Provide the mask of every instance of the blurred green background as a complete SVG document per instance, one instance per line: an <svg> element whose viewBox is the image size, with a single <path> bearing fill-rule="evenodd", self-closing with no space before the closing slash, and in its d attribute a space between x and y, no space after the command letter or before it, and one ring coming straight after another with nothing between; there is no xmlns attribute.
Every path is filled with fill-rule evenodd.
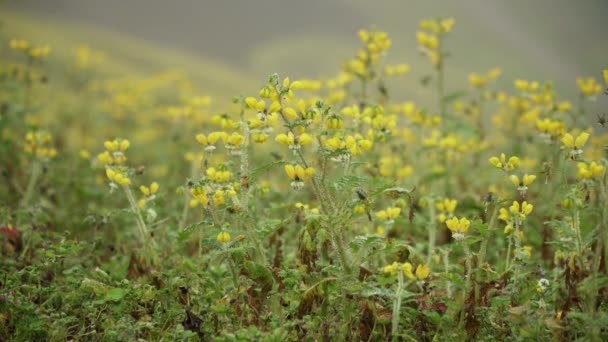
<svg viewBox="0 0 608 342"><path fill-rule="evenodd" d="M447 85L455 89L465 87L467 74L474 71L483 72L496 66L502 67L504 73L500 83L510 87L514 78L554 81L560 94L573 95L576 91L575 77L580 76L594 76L601 79L601 70L608 67L608 36L606 29L608 0L522 0L500 1L474 0L377 1L355 0L232 0L128 0L9 0L4 2L2 35L19 36L23 33L36 41L47 39L57 53L62 47L84 43L103 51L133 72L149 72L172 68L186 71L212 92L253 92L273 71L296 78L333 77L342 61L354 54L358 46L356 30L373 26L388 32L393 40L393 47L388 58L389 63L409 63L413 70L406 81L401 80L397 86L398 99L424 98L426 90L417 85L418 80L429 72L431 66L417 51L415 33L420 19L437 16L453 16L456 20L456 26L447 43L454 56L448 61Z"/></svg>

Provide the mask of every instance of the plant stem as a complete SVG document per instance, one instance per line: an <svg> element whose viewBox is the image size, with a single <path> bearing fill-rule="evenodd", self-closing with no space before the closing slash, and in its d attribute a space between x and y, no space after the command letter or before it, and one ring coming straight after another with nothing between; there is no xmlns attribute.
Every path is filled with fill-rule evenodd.
<svg viewBox="0 0 608 342"><path fill-rule="evenodd" d="M447 113L446 112L445 104L444 99L444 66L443 57L441 57L441 50L439 47L439 52L440 56L436 67L437 73L437 83L436 81L439 107L440 115L442 120L442 124L445 128L445 122Z"/></svg>
<svg viewBox="0 0 608 342"><path fill-rule="evenodd" d="M494 227L496 219L498 215L499 209L499 205L495 204L492 216L488 225L488 230L487 237L482 241L478 255L478 265L476 274L475 295L475 306L479 300L479 285L481 281L482 268L487 252L487 247L488 243L491 238L493 233L496 228Z"/></svg>
<svg viewBox="0 0 608 342"><path fill-rule="evenodd" d="M465 324L464 322L466 307L467 298L469 294L472 278L472 263L471 259L472 259L470 250L468 245L464 241L462 242L465 255L466 278L465 279L465 289L463 294L462 303L462 310L460 316L459 325Z"/></svg>
<svg viewBox="0 0 608 342"><path fill-rule="evenodd" d="M432 259L433 252L435 247L436 239L437 225L437 221L435 207L431 202L428 206L429 210L429 227L428 225L429 234L428 251L427 260L426 264L430 267Z"/></svg>
<svg viewBox="0 0 608 342"><path fill-rule="evenodd" d="M156 245L153 239L148 239L149 235L149 232L145 222L141 214L141 211L136 201L132 189L127 185L125 185L122 187L126 195L131 207L131 209L134 213L136 217L136 221L140 233L141 241L146 247L148 240L152 245Z"/></svg>
<svg viewBox="0 0 608 342"><path fill-rule="evenodd" d="M255 235L254 230L255 224L249 208L249 203L250 187L248 186L244 189L242 189L241 206L243 208L244 214L248 219L243 220L243 226L245 229L249 239L254 243L254 247L258 256L260 262L266 267L267 262L265 254L260 242ZM249 148L249 129L243 118L243 112L241 112L241 124L243 127L243 141L241 145L241 153L240 166L241 180L249 178L249 160L248 156Z"/></svg>
<svg viewBox="0 0 608 342"><path fill-rule="evenodd" d="M338 231L334 231L333 234L333 239L335 246L337 252L340 260L340 262L345 273L348 275L351 273L351 269L348 260L346 248L345 248L343 239L342 235Z"/></svg>
<svg viewBox="0 0 608 342"><path fill-rule="evenodd" d="M392 340L395 341L399 340L397 336L398 330L399 330L400 312L402 293L403 295L404 282L403 273L401 269L397 269L397 275L398 283L393 306L392 319L392 331L391 329Z"/></svg>
<svg viewBox="0 0 608 342"><path fill-rule="evenodd" d="M580 215L579 210L576 204L573 206L575 206L573 218L573 226L576 234L577 240L577 251L580 257L583 257L583 248L584 250L583 244L580 225Z"/></svg>
<svg viewBox="0 0 608 342"><path fill-rule="evenodd" d="M179 223L178 222L178 227L180 231L184 229L185 224L187 220L189 210L190 206L190 198L189 194L185 190L184 194L185 200L184 205ZM190 164L190 176L192 179L195 175L196 171L196 164L193 160Z"/></svg>
<svg viewBox="0 0 608 342"><path fill-rule="evenodd" d="M505 269L505 273L509 271L510 269L510 265L511 253L513 241L512 235L509 235L508 238L508 246L506 260Z"/></svg>
<svg viewBox="0 0 608 342"><path fill-rule="evenodd" d="M34 160L32 163L31 174L26 189L19 206L22 209L28 205L33 195L34 189L42 170L42 166L38 160Z"/></svg>
<svg viewBox="0 0 608 342"><path fill-rule="evenodd" d="M443 262L444 262L444 270L445 274L449 274L449 269L450 271L449 264L449 250L441 249ZM451 281L448 279L446 279L446 290L448 297L451 297L452 293L451 286Z"/></svg>

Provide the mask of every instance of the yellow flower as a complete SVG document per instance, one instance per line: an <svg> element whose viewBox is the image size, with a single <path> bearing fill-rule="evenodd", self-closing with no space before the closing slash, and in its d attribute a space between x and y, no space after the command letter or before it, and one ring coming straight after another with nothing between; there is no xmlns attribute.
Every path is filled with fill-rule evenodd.
<svg viewBox="0 0 608 342"><path fill-rule="evenodd" d="M410 69L409 65L405 64L400 64L398 65L390 66L386 66L384 67L384 71L385 75L390 76L395 76L402 75L408 72Z"/></svg>
<svg viewBox="0 0 608 342"><path fill-rule="evenodd" d="M218 233L216 240L220 243L228 243L231 241L231 237L229 233L225 231L221 231L223 232Z"/></svg>
<svg viewBox="0 0 608 342"><path fill-rule="evenodd" d="M292 150L295 155L299 149L300 150L301 146L310 144L313 140L312 136L306 133L303 133L297 136L295 136L291 131L286 134L281 133L275 138L275 142L276 141L287 146Z"/></svg>
<svg viewBox="0 0 608 342"><path fill-rule="evenodd" d="M213 195L213 204L217 206L225 204L224 191L220 189L217 189Z"/></svg>
<svg viewBox="0 0 608 342"><path fill-rule="evenodd" d="M525 219L527 215L529 215L533 210L533 205L528 203L526 202L528 201L523 201L520 206L520 202L514 201L512 205L509 208L510 213L517 215L521 220Z"/></svg>
<svg viewBox="0 0 608 342"><path fill-rule="evenodd" d="M577 84L581 93L588 97L592 97L601 93L602 89L601 85L592 77L588 77L590 78L577 78Z"/></svg>
<svg viewBox="0 0 608 342"><path fill-rule="evenodd" d="M418 280L422 280L426 279L429 275L430 273L430 269L427 265L421 264L419 264L416 268L415 274L418 279Z"/></svg>
<svg viewBox="0 0 608 342"><path fill-rule="evenodd" d="M511 175L509 178L512 183L517 187L519 191L525 194L527 190L529 185L534 182L535 178L536 180L536 175L531 175L525 174L520 182L519 177L515 175Z"/></svg>
<svg viewBox="0 0 608 342"><path fill-rule="evenodd" d="M28 44L30 43L25 40L21 39L11 39L9 43L9 46L10 48L15 50L26 51L28 50L30 45Z"/></svg>
<svg viewBox="0 0 608 342"><path fill-rule="evenodd" d="M213 152L216 149L215 144L219 139L223 139L228 134L224 132L213 132L207 135L201 134L197 134L195 137L196 139L200 144L205 146L205 151L209 152Z"/></svg>
<svg viewBox="0 0 608 342"><path fill-rule="evenodd" d="M385 273L394 274L392 275L396 274L399 267L398 263L396 262L391 263L393 264L388 265L383 268L383 272Z"/></svg>
<svg viewBox="0 0 608 342"><path fill-rule="evenodd" d="M608 69L604 69L603 72L603 76L605 84L605 85L608 89Z"/></svg>
<svg viewBox="0 0 608 342"><path fill-rule="evenodd" d="M443 201L439 202L436 204L436 208L440 211L449 213L453 214L456 208L458 202L456 199L444 198Z"/></svg>
<svg viewBox="0 0 608 342"><path fill-rule="evenodd" d="M450 32L453 28L455 21L453 17L451 17L444 19L440 20L439 25L440 23L440 32L445 33L446 33Z"/></svg>
<svg viewBox="0 0 608 342"><path fill-rule="evenodd" d="M140 190L145 196L149 196L150 194L150 189L146 186L142 185L140 186Z"/></svg>
<svg viewBox="0 0 608 342"><path fill-rule="evenodd" d="M295 90L302 89L304 85L301 81L294 81L289 85L289 89L291 90Z"/></svg>
<svg viewBox="0 0 608 342"><path fill-rule="evenodd" d="M207 194L207 192L204 187L200 186L198 186L191 189L190 188L190 193L194 196L196 200L204 206L206 206L209 204L209 200ZM193 206L193 202L191 202L190 205Z"/></svg>
<svg viewBox="0 0 608 342"><path fill-rule="evenodd" d="M30 57L40 59L44 58L48 56L50 52L50 47L48 46L41 46L39 47L34 47L29 50L29 53Z"/></svg>
<svg viewBox="0 0 608 342"><path fill-rule="evenodd" d="M113 183L124 186L127 186L131 184L131 180L124 174L121 171L112 169L113 168L107 168L106 170L106 174L109 180Z"/></svg>
<svg viewBox="0 0 608 342"><path fill-rule="evenodd" d="M456 208L457 204L458 203L456 199L444 198L443 200L437 203L436 202L436 207L439 212L439 214L437 217L438 221L442 223L446 221L446 219L451 218L453 215Z"/></svg>
<svg viewBox="0 0 608 342"><path fill-rule="evenodd" d="M308 180L315 172L314 168L310 167L304 168L299 165L286 164L284 168L287 175L292 180L291 185L295 190L301 189L304 185L304 181Z"/></svg>
<svg viewBox="0 0 608 342"><path fill-rule="evenodd" d="M536 128L543 134L545 134L551 137L557 137L563 135L565 128L564 123L561 121L546 118L542 120L538 119L536 121Z"/></svg>
<svg viewBox="0 0 608 342"><path fill-rule="evenodd" d="M579 179L583 179L588 180L594 178L600 177L603 173L604 169L604 166L594 161L588 164L584 162L579 162L577 165L578 172L577 175Z"/></svg>
<svg viewBox="0 0 608 342"><path fill-rule="evenodd" d="M583 150L582 149L586 143L590 135L590 134L586 132L582 132L575 138L569 133L564 134L561 139L562 142L566 147L571 149L570 156L571 154L572 159L577 160L578 155L582 154Z"/></svg>
<svg viewBox="0 0 608 342"><path fill-rule="evenodd" d="M265 133L252 133L252 140L257 143L263 143L267 141L268 137L269 136Z"/></svg>
<svg viewBox="0 0 608 342"><path fill-rule="evenodd" d="M140 186L140 190L144 196L151 196L157 193L159 188L159 186L157 182L153 182L149 187L142 185Z"/></svg>
<svg viewBox="0 0 608 342"><path fill-rule="evenodd" d="M341 129L343 126L344 122L342 118L336 115L335 115L328 118L325 125L326 129Z"/></svg>
<svg viewBox="0 0 608 342"><path fill-rule="evenodd" d="M416 35L417 40L419 45L423 47L428 49L433 50L437 49L439 42L437 36L420 31L418 31Z"/></svg>
<svg viewBox="0 0 608 342"><path fill-rule="evenodd" d="M413 273L412 271L413 267L410 262L407 262L403 264L402 263L401 270L406 277L412 280L416 279L416 277Z"/></svg>
<svg viewBox="0 0 608 342"><path fill-rule="evenodd" d="M499 77L501 73L501 69L499 68L495 68L491 70L490 70L484 75L480 75L476 73L472 73L470 74L468 79L470 84L474 87L478 88L482 88L488 83L494 80Z"/></svg>
<svg viewBox="0 0 608 342"><path fill-rule="evenodd" d="M285 116L290 119L294 119L298 117L298 115L294 108L289 107L285 107L282 111Z"/></svg>
<svg viewBox="0 0 608 342"><path fill-rule="evenodd" d="M376 218L380 221L386 221L388 219L388 215L386 211L384 210L383 210L376 212Z"/></svg>
<svg viewBox="0 0 608 342"><path fill-rule="evenodd" d="M585 132L581 132L574 140L574 138L571 134L567 133L563 136L561 140L564 144L567 147L573 149L580 149L584 146L587 141L589 137L589 133Z"/></svg>
<svg viewBox="0 0 608 342"><path fill-rule="evenodd" d="M399 216L401 212L401 208L395 207L390 207L376 213L376 217L377 217L379 221L386 221L386 223L392 223Z"/></svg>
<svg viewBox="0 0 608 342"><path fill-rule="evenodd" d="M524 92L535 92L539 89L540 85L539 82L535 81L530 81L518 79L514 82L516 88L521 91Z"/></svg>
<svg viewBox="0 0 608 342"><path fill-rule="evenodd" d="M356 214L365 214L366 212L366 210L364 206L362 205L358 205L353 208L353 212Z"/></svg>
<svg viewBox="0 0 608 342"><path fill-rule="evenodd" d="M455 217L445 221L448 228L452 233L452 235L456 240L460 240L464 239L464 236L468 231L470 225L470 221L465 217L459 219Z"/></svg>
<svg viewBox="0 0 608 342"><path fill-rule="evenodd" d="M104 151L104 152L99 154L97 157L97 159L101 162L106 165L110 165L113 164L114 161L111 155L108 151Z"/></svg>
<svg viewBox="0 0 608 342"><path fill-rule="evenodd" d="M217 170L213 167L211 167L206 170L206 174L209 179L217 183L225 183L229 182L232 175L231 171L225 170Z"/></svg>
<svg viewBox="0 0 608 342"><path fill-rule="evenodd" d="M500 157L491 157L489 160L490 163L497 168L502 169L505 171L510 171L514 169L518 164L519 162L519 158L515 156L510 157L507 162L506 155L503 153L501 153Z"/></svg>
<svg viewBox="0 0 608 342"><path fill-rule="evenodd" d="M80 158L85 159L90 159L91 155L89 151L85 149L81 149L79 152L79 154Z"/></svg>
<svg viewBox="0 0 608 342"><path fill-rule="evenodd" d="M157 193L159 188L159 184L157 182L153 182L152 184L151 182L150 189L151 193L153 194Z"/></svg>

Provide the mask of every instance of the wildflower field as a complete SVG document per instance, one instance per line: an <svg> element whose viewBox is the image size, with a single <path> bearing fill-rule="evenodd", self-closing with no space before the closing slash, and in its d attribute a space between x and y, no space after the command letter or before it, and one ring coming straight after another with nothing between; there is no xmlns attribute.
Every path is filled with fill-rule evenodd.
<svg viewBox="0 0 608 342"><path fill-rule="evenodd" d="M578 94L572 98L561 97L550 80L514 79L498 88L501 69L479 70L448 89L445 79L451 56L460 53L445 46L458 32L458 17L422 19L414 36L426 63L415 65L387 63L395 35L373 26L351 34L359 45L332 74L320 79L297 79L268 70L268 78L243 82L220 68L151 74L130 71L117 52L84 45L58 50L34 34L25 38L0 26L0 341L184 341L298 341L589 340L608 340L608 135L605 116L589 109L592 102L608 109L608 68L571 80ZM396 102L391 85L408 82L429 96ZM426 72L422 80L408 79L413 68ZM196 86L206 76L208 87Z"/></svg>

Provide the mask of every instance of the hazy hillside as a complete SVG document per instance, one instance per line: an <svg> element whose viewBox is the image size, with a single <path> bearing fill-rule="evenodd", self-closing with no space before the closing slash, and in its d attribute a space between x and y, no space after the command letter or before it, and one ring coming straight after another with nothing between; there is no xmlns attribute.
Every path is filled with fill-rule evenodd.
<svg viewBox="0 0 608 342"><path fill-rule="evenodd" d="M7 1L9 7L69 20L89 23L157 42L166 47L188 50L199 55L225 61L257 78L265 76L272 65L279 71L286 67L303 75L318 75L332 69L356 43L353 33L359 28L376 25L392 34L396 48L391 54L415 65L414 71L421 68L414 44L414 32L420 18L439 15L456 17L457 25L451 43L454 53L452 64L455 77L474 70L483 70L498 64L504 67L507 76L526 76L563 82L570 81L577 75L598 74L608 52L607 39L602 29L608 10L608 2L600 0L577 2L562 0L491 2L479 0L447 1L404 1L392 0L373 2L359 0L347 1L290 1L268 0L251 1L183 0L170 2L159 0L108 0L101 2L93 0L56 0L51 2L42 0Z"/></svg>

